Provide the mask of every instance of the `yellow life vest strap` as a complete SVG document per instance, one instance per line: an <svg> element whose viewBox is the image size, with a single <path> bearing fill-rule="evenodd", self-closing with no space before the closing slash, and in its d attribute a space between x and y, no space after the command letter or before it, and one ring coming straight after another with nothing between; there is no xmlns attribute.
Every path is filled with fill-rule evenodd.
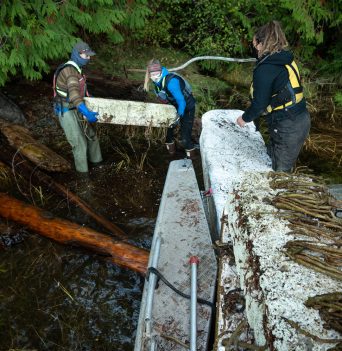
<svg viewBox="0 0 342 351"><path fill-rule="evenodd" d="M302 87L300 81L300 77L298 67L294 60L290 64L285 66L288 72L289 78L289 84L281 91L273 95L271 101L270 105L268 105L266 109L268 113L272 112L272 111L284 109L298 103L302 100L304 96ZM277 99L279 99L287 88L287 95L291 94L290 100L282 103L277 103Z"/></svg>

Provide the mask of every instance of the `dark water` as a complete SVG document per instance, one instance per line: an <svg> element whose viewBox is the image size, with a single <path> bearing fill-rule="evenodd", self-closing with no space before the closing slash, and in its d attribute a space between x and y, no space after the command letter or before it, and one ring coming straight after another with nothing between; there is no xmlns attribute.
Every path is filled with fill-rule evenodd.
<svg viewBox="0 0 342 351"><path fill-rule="evenodd" d="M88 252L55 244L31 233L22 244L1 254L2 281L0 311L1 315L0 350L15 348L45 350L132 350L136 325L139 311L143 280L138 274L119 268ZM140 229L140 237L148 247L154 222L148 220Z"/></svg>
<svg viewBox="0 0 342 351"><path fill-rule="evenodd" d="M20 232L23 242L1 251L0 256L0 350L18 349L53 350L133 350L135 332L140 306L143 278L138 274L106 262L106 258L81 248L61 245L15 225L0 220L3 229L8 225L12 233ZM110 171L114 166L109 164L102 166L102 170L92 171L90 180L74 178L68 182L71 189L90 204L95 211L101 213L121 227L128 235L130 242L140 247L150 248L161 188L146 189L148 195L144 195L145 191L141 191L141 196L134 196L135 189L140 186L144 187L150 180L145 173L130 171L131 176L126 175L126 179L116 173L111 177ZM35 200L38 206L46 208L56 215L93 228L101 232L106 232L90 218L63 199L51 194L45 193L47 203L41 204L36 196ZM11 190L17 193L21 196L15 188ZM130 186L130 193L126 192Z"/></svg>
<svg viewBox="0 0 342 351"><path fill-rule="evenodd" d="M24 241L0 252L0 350L19 349L54 350L132 350L133 346L144 279L138 274L106 262L105 258L81 248L60 245L27 230L23 230L12 223L8 223L11 233L20 232ZM91 172L89 180L74 176L68 181L69 187L83 199L87 201L96 212L101 213L118 225L127 233L130 242L140 247L150 248L165 170L161 170L156 181L150 178L157 175L153 172L136 172L123 170L119 175L115 170L115 162L104 164L100 169ZM45 192L46 203L42 204L36 195L35 200L38 206L46 208L54 214L80 224L92 227L101 232L106 232L89 217L63 199ZM21 194L16 189L11 189L19 198ZM3 230L8 224L1 220Z"/></svg>

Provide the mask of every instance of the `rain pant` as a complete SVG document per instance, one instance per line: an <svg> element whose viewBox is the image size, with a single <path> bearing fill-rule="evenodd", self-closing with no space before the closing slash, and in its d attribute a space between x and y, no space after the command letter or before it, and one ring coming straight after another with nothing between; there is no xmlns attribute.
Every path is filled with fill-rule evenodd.
<svg viewBox="0 0 342 351"><path fill-rule="evenodd" d="M98 138L97 139L95 127L88 123L76 109L73 109L59 114L58 118L68 141L71 145L75 163L75 167L78 172L88 172L88 160L92 163L97 163L102 161L102 156Z"/></svg>

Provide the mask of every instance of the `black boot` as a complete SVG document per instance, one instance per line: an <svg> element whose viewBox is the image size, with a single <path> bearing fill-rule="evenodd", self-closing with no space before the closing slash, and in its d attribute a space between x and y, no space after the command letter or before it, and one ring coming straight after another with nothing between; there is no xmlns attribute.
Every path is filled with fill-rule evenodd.
<svg viewBox="0 0 342 351"><path fill-rule="evenodd" d="M186 156L187 158L192 160L196 158L197 154L196 156L197 152L195 151L198 151L194 148L190 149L186 149L185 152L186 150Z"/></svg>
<svg viewBox="0 0 342 351"><path fill-rule="evenodd" d="M171 142L173 143L165 143L167 149L169 153L169 154L173 156L175 154L176 150L175 142Z"/></svg>

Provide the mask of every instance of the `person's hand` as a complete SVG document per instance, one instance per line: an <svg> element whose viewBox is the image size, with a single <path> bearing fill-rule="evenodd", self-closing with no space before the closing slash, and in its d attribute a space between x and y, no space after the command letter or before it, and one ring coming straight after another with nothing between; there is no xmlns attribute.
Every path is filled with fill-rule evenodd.
<svg viewBox="0 0 342 351"><path fill-rule="evenodd" d="M84 115L84 116L89 123L96 123L98 121L97 117L99 114L100 113L90 111L87 115Z"/></svg>
<svg viewBox="0 0 342 351"><path fill-rule="evenodd" d="M93 123L97 122L98 121L97 116L100 115L96 112L90 111L83 102L78 107L77 105L77 110L83 115L88 122Z"/></svg>
<svg viewBox="0 0 342 351"><path fill-rule="evenodd" d="M246 124L246 123L242 118L242 116L239 116L236 121L236 125L237 123L240 127L244 127Z"/></svg>

